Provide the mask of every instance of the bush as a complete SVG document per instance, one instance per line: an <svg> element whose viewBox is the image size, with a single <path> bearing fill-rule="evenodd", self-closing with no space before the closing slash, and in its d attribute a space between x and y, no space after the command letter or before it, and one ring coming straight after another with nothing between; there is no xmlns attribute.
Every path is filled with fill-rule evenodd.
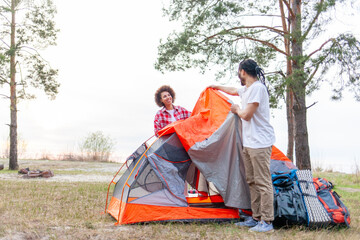
<svg viewBox="0 0 360 240"><path fill-rule="evenodd" d="M83 155L86 155L87 160L100 161L108 161L111 154L115 145L115 141L108 136L106 136L100 131L96 131L98 132L91 133L86 137L84 139L80 144L79 146L81 151Z"/></svg>

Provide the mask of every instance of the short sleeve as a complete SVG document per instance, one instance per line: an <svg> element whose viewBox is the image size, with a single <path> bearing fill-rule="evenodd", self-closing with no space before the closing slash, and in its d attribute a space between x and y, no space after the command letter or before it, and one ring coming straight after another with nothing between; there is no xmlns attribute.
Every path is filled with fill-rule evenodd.
<svg viewBox="0 0 360 240"><path fill-rule="evenodd" d="M263 98L263 96L265 92L264 90L265 90L264 86L260 84L257 84L253 86L247 100L247 103L260 103Z"/></svg>
<svg viewBox="0 0 360 240"><path fill-rule="evenodd" d="M244 93L246 88L244 87L240 88L237 90L237 92L240 98L242 97L243 93Z"/></svg>

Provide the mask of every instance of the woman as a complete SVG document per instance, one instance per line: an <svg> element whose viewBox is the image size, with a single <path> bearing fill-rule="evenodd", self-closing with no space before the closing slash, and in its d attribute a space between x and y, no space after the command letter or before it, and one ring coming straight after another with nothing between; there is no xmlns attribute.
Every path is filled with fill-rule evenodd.
<svg viewBox="0 0 360 240"><path fill-rule="evenodd" d="M191 116L191 112L182 107L173 105L175 98L175 92L171 87L167 85L163 85L156 91L155 96L155 101L158 106L163 108L156 113L154 123L154 130L156 135L158 135L157 132L166 126L171 123L179 120L183 120Z"/></svg>

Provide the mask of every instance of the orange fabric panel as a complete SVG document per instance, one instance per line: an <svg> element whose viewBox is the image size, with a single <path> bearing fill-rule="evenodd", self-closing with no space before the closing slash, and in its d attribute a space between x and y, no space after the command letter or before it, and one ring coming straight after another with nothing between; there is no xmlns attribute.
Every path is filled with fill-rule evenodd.
<svg viewBox="0 0 360 240"><path fill-rule="evenodd" d="M159 135L165 132L168 134L176 132L180 140L186 151L187 151L197 142L201 142L213 134L222 124L225 120L230 110L231 105L228 101L229 99L224 95L218 91L210 88L206 88L201 94L192 112L191 117L185 120L175 122L167 126L159 131Z"/></svg>
<svg viewBox="0 0 360 240"><path fill-rule="evenodd" d="M238 209L230 209L208 208L181 207L170 207L150 205L136 204L127 203L125 212L120 222L122 224L128 224L141 222L154 221L178 220L195 219L234 219L239 218L239 213Z"/></svg>
<svg viewBox="0 0 360 240"><path fill-rule="evenodd" d="M224 218L232 219L239 218L239 213L237 209L200 208L196 207L174 207L138 204L125 203L114 197L112 197L108 207L107 212L111 215L122 224L128 224L141 222L154 221L159 221L189 219L220 219ZM212 196L211 199L207 197L200 197L194 198L192 203L211 202L223 202L223 201L220 195L218 196ZM120 222L118 218L120 206L121 206Z"/></svg>
<svg viewBox="0 0 360 240"><path fill-rule="evenodd" d="M286 161L292 162L289 158L284 155L279 149L274 146L272 148L271 159L275 160Z"/></svg>
<svg viewBox="0 0 360 240"><path fill-rule="evenodd" d="M213 196L209 196L201 197L203 196L195 197L187 197L187 202L190 203L212 203L212 202L216 203L223 202L223 197L222 199L221 195L215 195Z"/></svg>
<svg viewBox="0 0 360 240"><path fill-rule="evenodd" d="M122 202L118 199L114 197L112 197L108 207L107 212L111 215L117 220L119 220L119 210L121 210L120 219L121 220L124 214L126 205L126 203ZM121 225L121 221L119 222ZM121 209L120 207L121 205Z"/></svg>
<svg viewBox="0 0 360 240"><path fill-rule="evenodd" d="M118 217L120 202L120 200L114 197L112 197L108 207L107 212L113 216L113 217L117 219Z"/></svg>

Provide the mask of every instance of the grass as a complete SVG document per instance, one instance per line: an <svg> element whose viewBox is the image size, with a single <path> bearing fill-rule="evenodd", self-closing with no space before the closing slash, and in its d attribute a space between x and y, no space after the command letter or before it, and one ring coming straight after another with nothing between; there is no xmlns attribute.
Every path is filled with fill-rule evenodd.
<svg viewBox="0 0 360 240"><path fill-rule="evenodd" d="M336 191L338 187L348 187L358 189L360 189L360 183L358 182L356 174L348 174L337 172L314 172L313 175L314 177L318 177L325 178L329 181L333 183L335 187L335 189Z"/></svg>
<svg viewBox="0 0 360 240"><path fill-rule="evenodd" d="M330 229L310 230L304 227L294 227L287 229L280 229L269 235L248 233L246 229L240 229L231 224L218 224L214 223L202 224L165 223L165 224L128 225L114 226L115 220L107 214L101 214L104 209L108 183L74 182L70 183L60 182L48 182L40 180L18 181L0 180L0 239L305 239L315 240L320 239L360 239L360 192L350 192L342 189L346 188L360 189L359 184L355 182L356 176L347 174L320 172L313 175L326 178L334 183L338 192L349 209L351 214L351 229ZM0 174L7 174L12 172L4 169ZM113 174L109 173L109 182ZM62 166L58 169L53 167L56 171L61 170ZM42 170L46 168L39 164ZM51 163L55 166L57 162ZM99 174L103 170L98 170ZM85 163L82 167L86 167Z"/></svg>

